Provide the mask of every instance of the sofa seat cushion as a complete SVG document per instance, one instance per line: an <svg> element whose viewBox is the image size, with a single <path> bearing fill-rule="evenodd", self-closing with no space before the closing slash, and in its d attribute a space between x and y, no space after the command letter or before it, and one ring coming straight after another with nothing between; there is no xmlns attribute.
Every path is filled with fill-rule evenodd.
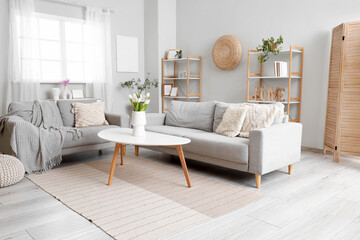
<svg viewBox="0 0 360 240"><path fill-rule="evenodd" d="M145 129L149 131L155 132L177 136L184 137L191 139L191 143L183 146L184 151L200 154L206 156L222 159L234 162L243 163L248 163L248 149L249 139L234 137L236 138L231 138L214 133L193 129L177 127L167 126L164 125L160 126L149 126Z"/></svg>
<svg viewBox="0 0 360 240"><path fill-rule="evenodd" d="M83 128L80 129L81 135L82 137L79 139L73 139L73 135L72 133L68 133L65 135L65 139L64 143L63 148L68 148L81 146L86 145L90 145L104 143L109 142L98 137L98 132L99 132L106 129L113 128L117 128L120 126L112 125L102 125L100 126L91 126Z"/></svg>

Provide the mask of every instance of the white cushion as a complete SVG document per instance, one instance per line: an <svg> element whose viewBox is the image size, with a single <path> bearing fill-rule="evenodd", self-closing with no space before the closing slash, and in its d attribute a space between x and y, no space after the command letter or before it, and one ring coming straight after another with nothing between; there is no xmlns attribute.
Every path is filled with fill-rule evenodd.
<svg viewBox="0 0 360 240"><path fill-rule="evenodd" d="M239 107L229 106L231 107L228 107L223 116L222 120L216 130L216 133L219 134L230 137L234 137L238 135L240 135L239 134L244 122L247 110L247 106Z"/></svg>

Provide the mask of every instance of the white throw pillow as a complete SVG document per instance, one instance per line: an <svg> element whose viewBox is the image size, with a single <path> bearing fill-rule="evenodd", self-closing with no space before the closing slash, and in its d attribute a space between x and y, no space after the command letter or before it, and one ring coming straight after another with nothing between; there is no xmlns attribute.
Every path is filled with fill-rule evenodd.
<svg viewBox="0 0 360 240"><path fill-rule="evenodd" d="M242 127L246 116L247 108L246 106L238 107L231 106L229 107L228 107L223 116L222 120L216 130L216 133L219 134L230 137L233 137L238 136Z"/></svg>
<svg viewBox="0 0 360 240"><path fill-rule="evenodd" d="M105 107L103 102L88 103L84 103L74 102L76 103L72 103L73 108L71 109L72 113L74 113L75 117L75 127L77 128L81 128L89 126L105 125L109 125L105 118Z"/></svg>

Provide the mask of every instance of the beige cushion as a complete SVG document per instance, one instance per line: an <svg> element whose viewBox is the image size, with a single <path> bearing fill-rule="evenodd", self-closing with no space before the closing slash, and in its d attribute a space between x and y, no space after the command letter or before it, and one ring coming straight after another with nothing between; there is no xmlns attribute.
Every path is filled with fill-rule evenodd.
<svg viewBox="0 0 360 240"><path fill-rule="evenodd" d="M103 102L87 103L83 103L75 102L77 103L72 103L73 108L72 109L72 113L74 113L75 117L75 127L77 128L81 128L89 126L105 125L109 125L105 118L105 109L104 104Z"/></svg>
<svg viewBox="0 0 360 240"><path fill-rule="evenodd" d="M251 104L253 105L248 105L248 109L241 131L239 135L241 137L249 137L249 132L254 129L263 128L265 128L271 126L274 120L274 118L276 114L280 114L281 115L281 119L283 119L284 115L284 114L283 110L279 108L280 107L274 104Z"/></svg>
<svg viewBox="0 0 360 240"><path fill-rule="evenodd" d="M245 106L241 107L237 107L232 106L228 107L223 116L222 120L216 130L216 133L219 134L230 137L234 137L238 135L240 135L239 134L244 122L246 114L248 108Z"/></svg>

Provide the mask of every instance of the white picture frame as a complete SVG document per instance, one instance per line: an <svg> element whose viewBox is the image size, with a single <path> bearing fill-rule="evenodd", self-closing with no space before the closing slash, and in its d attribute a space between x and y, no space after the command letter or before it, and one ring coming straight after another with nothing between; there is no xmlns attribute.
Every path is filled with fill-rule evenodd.
<svg viewBox="0 0 360 240"><path fill-rule="evenodd" d="M84 98L84 94L82 89L75 89L73 90L72 91L72 99L82 99Z"/></svg>
<svg viewBox="0 0 360 240"><path fill-rule="evenodd" d="M118 35L116 36L117 50L117 72L138 72L139 70L139 65L138 54L139 56L138 47L138 38L136 37Z"/></svg>
<svg viewBox="0 0 360 240"><path fill-rule="evenodd" d="M173 84L171 83L166 83L168 84L163 84L163 95L166 96L170 96L171 90L173 88Z"/></svg>
<svg viewBox="0 0 360 240"><path fill-rule="evenodd" d="M178 87L172 87L171 89L170 96L173 97L177 97L178 95Z"/></svg>
<svg viewBox="0 0 360 240"><path fill-rule="evenodd" d="M167 59L179 59L177 58L179 57L175 56L177 51L179 51L182 49L170 49L168 50Z"/></svg>

